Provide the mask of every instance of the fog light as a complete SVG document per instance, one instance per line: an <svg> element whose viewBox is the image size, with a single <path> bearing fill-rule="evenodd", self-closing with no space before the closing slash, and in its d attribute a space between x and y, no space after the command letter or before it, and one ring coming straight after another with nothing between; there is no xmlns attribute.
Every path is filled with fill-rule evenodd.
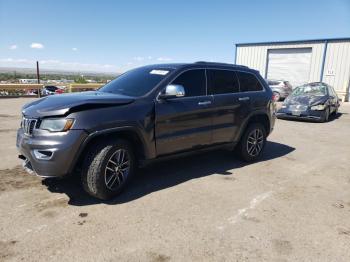
<svg viewBox="0 0 350 262"><path fill-rule="evenodd" d="M36 150L33 150L34 155L37 159L42 160L49 160L51 159L53 155L53 151L49 150L40 150L34 149Z"/></svg>

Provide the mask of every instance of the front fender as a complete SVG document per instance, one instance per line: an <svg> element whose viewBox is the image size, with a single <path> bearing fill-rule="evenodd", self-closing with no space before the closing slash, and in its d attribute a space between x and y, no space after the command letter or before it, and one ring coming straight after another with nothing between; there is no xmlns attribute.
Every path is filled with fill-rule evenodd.
<svg viewBox="0 0 350 262"><path fill-rule="evenodd" d="M77 164L80 159L82 161L83 153L87 148L91 142L98 138L102 138L105 136L114 135L118 138L118 133L123 134L123 138L127 134L136 134L138 139L143 145L139 145L145 158L146 159L150 159L155 157L155 147L153 141L148 141L142 133L138 127L134 126L123 126L121 127L113 127L113 128L97 130L88 134L88 135L85 139L81 144L72 162L70 169L70 173L72 173Z"/></svg>

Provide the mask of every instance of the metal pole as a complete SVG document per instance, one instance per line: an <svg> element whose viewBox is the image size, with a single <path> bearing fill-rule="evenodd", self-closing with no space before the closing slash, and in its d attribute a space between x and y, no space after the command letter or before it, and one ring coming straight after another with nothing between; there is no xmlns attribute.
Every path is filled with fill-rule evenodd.
<svg viewBox="0 0 350 262"><path fill-rule="evenodd" d="M40 84L40 80L39 67L39 63L37 60L36 64L37 70L37 80L38 84ZM40 91L41 91L39 86L38 88L38 95L39 99L41 96Z"/></svg>
<svg viewBox="0 0 350 262"><path fill-rule="evenodd" d="M237 44L235 44L235 51L234 64L237 64Z"/></svg>
<svg viewBox="0 0 350 262"><path fill-rule="evenodd" d="M320 82L323 82L323 78L325 65L326 57L327 54L328 40L325 40L324 45L324 50L322 60L322 62L320 76Z"/></svg>

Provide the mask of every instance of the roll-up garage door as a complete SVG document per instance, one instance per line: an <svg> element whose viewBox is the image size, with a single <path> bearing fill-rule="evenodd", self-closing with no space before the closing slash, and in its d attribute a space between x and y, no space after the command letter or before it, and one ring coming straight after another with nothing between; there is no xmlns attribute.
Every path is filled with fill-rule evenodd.
<svg viewBox="0 0 350 262"><path fill-rule="evenodd" d="M290 48L286 49L272 49L268 50L268 56L267 77L268 79L277 80L282 80L289 81L293 87L309 82L310 66L312 50L311 48Z"/></svg>

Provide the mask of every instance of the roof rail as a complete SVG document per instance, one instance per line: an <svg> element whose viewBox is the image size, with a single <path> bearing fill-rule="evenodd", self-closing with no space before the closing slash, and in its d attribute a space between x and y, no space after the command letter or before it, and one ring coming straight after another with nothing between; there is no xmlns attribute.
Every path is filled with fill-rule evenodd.
<svg viewBox="0 0 350 262"><path fill-rule="evenodd" d="M219 62L212 62L202 61L198 61L194 63L196 64L200 64L215 65L220 65L233 66L245 68L249 68L247 66L234 64Z"/></svg>

